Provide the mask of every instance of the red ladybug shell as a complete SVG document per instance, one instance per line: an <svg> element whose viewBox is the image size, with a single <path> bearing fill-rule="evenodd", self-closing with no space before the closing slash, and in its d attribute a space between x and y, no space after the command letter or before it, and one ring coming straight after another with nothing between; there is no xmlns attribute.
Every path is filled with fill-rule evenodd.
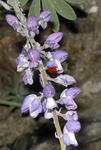
<svg viewBox="0 0 101 150"><path fill-rule="evenodd" d="M57 68L55 67L51 67L47 69L50 73L56 73L57 72Z"/></svg>

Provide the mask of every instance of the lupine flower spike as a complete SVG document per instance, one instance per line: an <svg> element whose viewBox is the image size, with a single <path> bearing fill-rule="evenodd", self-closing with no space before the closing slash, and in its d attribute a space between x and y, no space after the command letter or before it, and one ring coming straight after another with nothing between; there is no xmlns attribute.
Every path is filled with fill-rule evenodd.
<svg viewBox="0 0 101 150"><path fill-rule="evenodd" d="M30 94L25 97L21 106L21 112L24 114L29 113L29 114L32 118L36 118L37 117L42 113L44 114L44 118L47 119L52 119L59 116L63 117L66 122L64 128L63 127L63 132L59 138L60 139L62 140L64 146L63 150L66 146L75 145L73 146L78 146L78 143L75 136L75 133L79 132L81 128L80 122L78 121L77 106L76 102L74 100L79 94L80 93L80 89L76 87L70 88L68 87L71 85L76 83L76 80L70 75L66 74L62 74L64 71L62 64L64 62L68 59L68 52L64 50L60 49L56 49L60 47L59 43L63 36L63 32L56 32L49 35L46 39L42 47L40 43L39 43L34 40L34 44L32 39L33 39L35 35L39 34L39 29L40 25L44 30L47 26L47 24L51 18L51 12L47 11L45 11L41 12L41 13L37 19L34 15L30 16L26 19L26 25L25 25L28 32L26 33L28 33L26 37L32 40L27 41L22 50L21 54L16 58L17 70L19 72L23 72L24 74L22 78L22 80L25 85L27 84L32 85L34 82L33 78L34 74L34 73L37 69L39 72L40 80L43 90L39 91L36 95L33 91L33 94ZM21 20L16 17L16 16L9 14L5 16L8 23L11 27L18 32L22 24ZM59 100L55 101L56 92L57 94L58 90L57 88L56 91L51 82L57 83L65 87L67 89L64 89L60 96ZM59 111L63 106L67 112L64 115L63 113ZM57 75L58 76L54 78L49 75L49 71L52 75L52 73L56 73ZM57 124L55 124L56 130L58 134ZM47 47L51 51L46 52ZM55 117L54 116L54 111L55 113ZM43 65L43 61L44 59L44 63ZM58 121L58 119L55 120ZM59 122L58 125L59 127ZM62 146L61 149L62 150Z"/></svg>

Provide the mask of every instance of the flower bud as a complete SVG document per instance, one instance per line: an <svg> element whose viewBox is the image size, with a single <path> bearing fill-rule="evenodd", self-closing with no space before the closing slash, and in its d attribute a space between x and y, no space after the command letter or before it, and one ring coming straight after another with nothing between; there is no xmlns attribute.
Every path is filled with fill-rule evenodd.
<svg viewBox="0 0 101 150"><path fill-rule="evenodd" d="M30 62L30 68L37 68L39 66L40 54L37 50L33 49L29 49L28 53L28 57Z"/></svg>
<svg viewBox="0 0 101 150"><path fill-rule="evenodd" d="M28 56L29 60L34 61L35 60L39 60L40 58L40 54L37 50L33 49L29 49L28 54Z"/></svg>
<svg viewBox="0 0 101 150"><path fill-rule="evenodd" d="M27 22L27 27L29 31L29 33L34 32L35 34L39 34L38 26L38 22L36 18L32 15L28 17Z"/></svg>
<svg viewBox="0 0 101 150"><path fill-rule="evenodd" d="M45 98L49 98L54 97L56 93L55 89L52 85L48 85L44 87L46 88L43 89L43 94Z"/></svg>
<svg viewBox="0 0 101 150"><path fill-rule="evenodd" d="M66 51L62 50L56 50L53 52L51 52L52 58L57 60L61 62L61 63L65 61L67 59L68 55L68 53Z"/></svg>
<svg viewBox="0 0 101 150"><path fill-rule="evenodd" d="M17 66L17 71L20 72L29 66L29 62L27 57L26 57L22 54L20 54L18 58L17 56L16 62Z"/></svg>
<svg viewBox="0 0 101 150"><path fill-rule="evenodd" d="M52 16L50 11L43 11L40 15L38 19L39 26L40 24L42 28L45 29L47 27L47 23L51 18Z"/></svg>
<svg viewBox="0 0 101 150"><path fill-rule="evenodd" d="M76 83L76 81L72 76L68 75L59 75L58 77L54 79L54 83L55 82L67 87L68 85L72 85L72 84Z"/></svg>
<svg viewBox="0 0 101 150"><path fill-rule="evenodd" d="M63 33L61 32L56 32L52 34L48 36L48 37L45 42L44 46L47 47L51 47L49 48L55 49L59 47L58 41L59 43L63 36Z"/></svg>
<svg viewBox="0 0 101 150"><path fill-rule="evenodd" d="M79 94L80 93L80 89L76 87L74 88L67 89L62 92L61 97L68 97L72 99L76 98Z"/></svg>
<svg viewBox="0 0 101 150"><path fill-rule="evenodd" d="M9 14L6 15L6 20L8 24L14 28L14 30L17 30L20 26L20 24L16 16Z"/></svg>

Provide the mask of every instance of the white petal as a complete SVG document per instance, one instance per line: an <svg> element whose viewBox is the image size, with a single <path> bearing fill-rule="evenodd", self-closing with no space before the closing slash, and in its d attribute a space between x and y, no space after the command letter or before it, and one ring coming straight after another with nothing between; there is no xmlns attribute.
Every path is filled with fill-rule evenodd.
<svg viewBox="0 0 101 150"><path fill-rule="evenodd" d="M60 98L67 97L65 93L66 93L67 89L66 89L61 93Z"/></svg>
<svg viewBox="0 0 101 150"><path fill-rule="evenodd" d="M51 53L49 51L47 54L47 58L51 60L53 60L52 57Z"/></svg>
<svg viewBox="0 0 101 150"><path fill-rule="evenodd" d="M70 144L73 145L78 146L78 143L75 137L75 134L70 132L68 132L68 135L70 139Z"/></svg>
<svg viewBox="0 0 101 150"><path fill-rule="evenodd" d="M52 98L47 98L46 109L52 109L56 107L57 107L57 105L54 99Z"/></svg>
<svg viewBox="0 0 101 150"><path fill-rule="evenodd" d="M46 111L44 114L45 119L49 119L53 118L53 116L52 112Z"/></svg>
<svg viewBox="0 0 101 150"><path fill-rule="evenodd" d="M69 138L70 145L78 146L78 142L77 141L74 133L72 132L68 132L67 128L65 127L64 126L63 132L67 134Z"/></svg>
<svg viewBox="0 0 101 150"><path fill-rule="evenodd" d="M63 68L60 61L56 60L55 59L56 66L57 64L57 69L59 70L63 70Z"/></svg>
<svg viewBox="0 0 101 150"><path fill-rule="evenodd" d="M19 60L19 62L17 66L17 71L20 72L29 66L29 63L28 58L23 55L18 56L21 57L19 58L23 60ZM22 61L22 65L21 62L20 61Z"/></svg>

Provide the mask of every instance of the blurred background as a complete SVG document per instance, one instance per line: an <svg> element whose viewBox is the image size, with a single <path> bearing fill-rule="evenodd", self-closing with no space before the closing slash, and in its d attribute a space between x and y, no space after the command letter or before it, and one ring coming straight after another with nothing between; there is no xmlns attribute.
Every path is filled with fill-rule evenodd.
<svg viewBox="0 0 101 150"><path fill-rule="evenodd" d="M61 48L67 50L69 53L69 58L68 63L64 63L65 72L75 77L77 81L77 86L81 88L81 94L76 100L79 107L78 111L80 120L82 125L82 129L77 137L79 144L79 148L69 148L75 150L101 150L101 0L86 0L85 3L78 6L74 6L75 11L78 17L77 21L69 21L60 17L60 21L61 27L60 31L64 32L64 37L61 43ZM13 30L5 21L5 14L8 12L0 6L0 150L60 150L58 140L54 136L55 129L53 124L51 120L46 120L41 116L37 119L33 119L28 116L22 116L20 110L20 105L24 96L28 94L32 91L32 87L26 86L22 83L21 78L21 73L17 73L16 70L15 58L18 56L26 40ZM49 28L41 34L40 39L44 40L47 36L47 35L53 31Z"/></svg>

